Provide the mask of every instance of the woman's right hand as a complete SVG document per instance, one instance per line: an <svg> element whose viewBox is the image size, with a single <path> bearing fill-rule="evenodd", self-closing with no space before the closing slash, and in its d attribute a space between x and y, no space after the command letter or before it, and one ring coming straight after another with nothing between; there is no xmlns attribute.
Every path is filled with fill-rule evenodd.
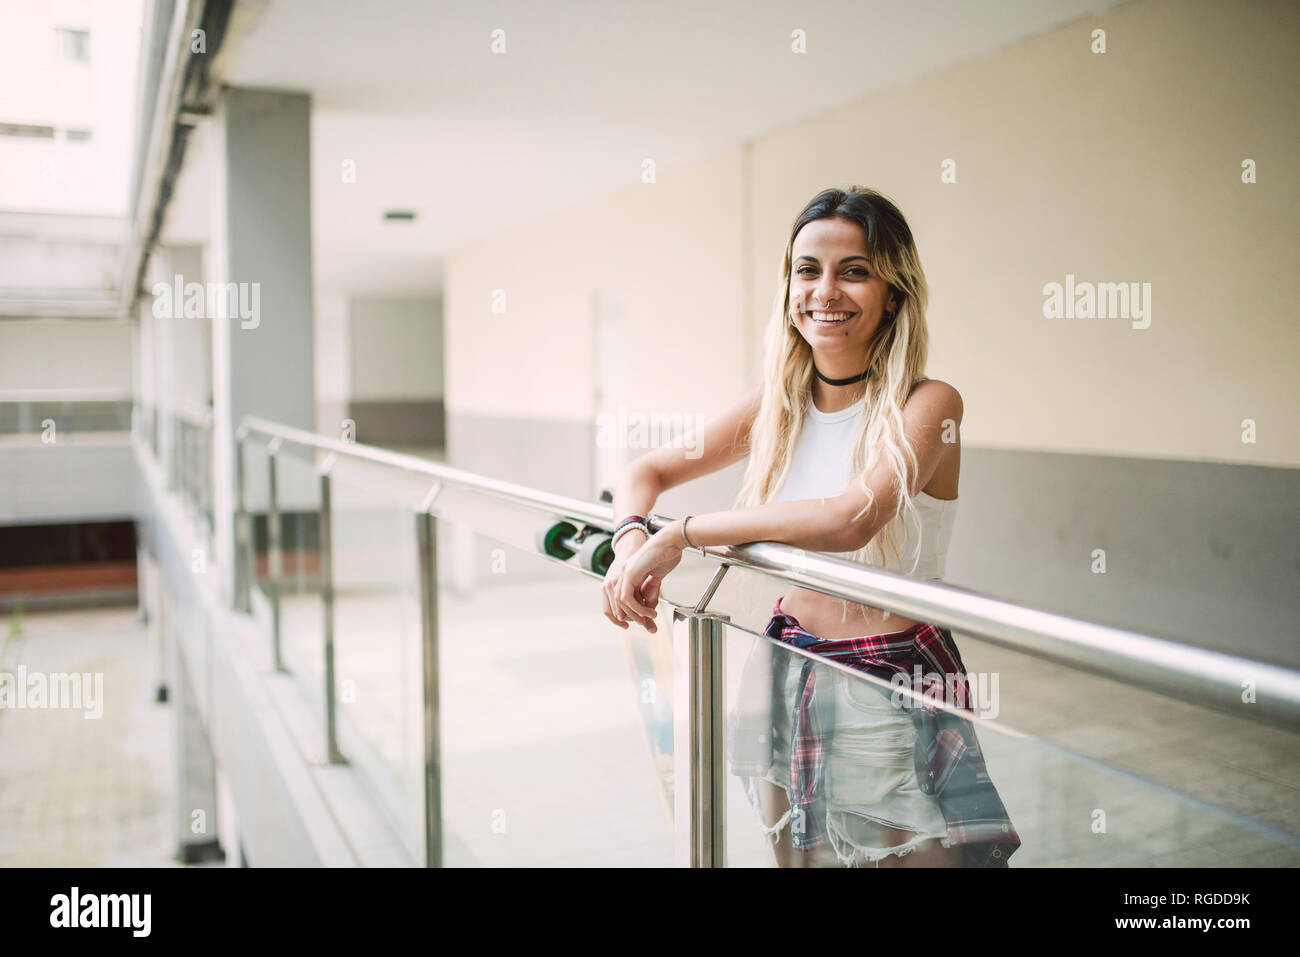
<svg viewBox="0 0 1300 957"><path fill-rule="evenodd" d="M604 577L601 590L604 615L625 631L629 626L629 620L635 620L652 633L658 629L653 619L625 612L623 606L615 597L623 575L623 569L629 559L650 537L638 529L632 529L620 537L614 559ZM641 592L647 603L652 606L658 601L658 582L648 579Z"/></svg>

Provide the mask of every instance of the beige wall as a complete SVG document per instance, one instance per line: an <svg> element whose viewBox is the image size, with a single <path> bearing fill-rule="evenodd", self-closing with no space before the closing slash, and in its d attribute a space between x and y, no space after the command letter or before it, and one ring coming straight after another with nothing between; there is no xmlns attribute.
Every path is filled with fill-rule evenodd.
<svg viewBox="0 0 1300 957"><path fill-rule="evenodd" d="M625 338L637 354L625 356L617 372L630 403L647 410L708 410L710 402L725 402L742 387L742 232L742 189L736 173L740 153L730 151L684 172L659 174L659 181L524 225L449 257L445 298L447 411L522 417L581 419L591 415L595 385L594 352L595 295L602 288L622 293ZM494 289L505 290L507 315L495 316L490 308Z"/></svg>
<svg viewBox="0 0 1300 957"><path fill-rule="evenodd" d="M965 396L967 445L1295 466L1300 463L1300 423L1295 414L1300 348L1294 305L1300 298L1300 235L1295 218L1300 131L1293 100L1300 72L1289 44L1300 32L1300 5L1137 0L914 84L774 133L685 170L659 170L658 180L518 227L449 258L446 303L448 412L578 420L592 415L592 295L603 287L623 292L626 336L638 351L622 363L620 380L629 406L653 411L714 411L757 378L757 353L787 229L803 203L824 186L860 183L890 194L912 223L931 288L931 375L951 381ZM1045 319L1043 284L1064 281L1068 272L1081 281L1151 283L1152 321L1144 330L1122 319ZM492 288L507 290L509 312L501 322L488 311ZM1240 163L1249 156L1258 164L1258 184L1240 182ZM1106 30L1107 53L1089 52L1094 28ZM1257 422L1257 444L1241 443L1241 421ZM957 184L941 183L940 164L956 160Z"/></svg>
<svg viewBox="0 0 1300 957"><path fill-rule="evenodd" d="M12 319L0 321L0 391L49 390L57 389L118 391L127 398L132 394L134 357L132 349L134 324L128 322L97 320Z"/></svg>

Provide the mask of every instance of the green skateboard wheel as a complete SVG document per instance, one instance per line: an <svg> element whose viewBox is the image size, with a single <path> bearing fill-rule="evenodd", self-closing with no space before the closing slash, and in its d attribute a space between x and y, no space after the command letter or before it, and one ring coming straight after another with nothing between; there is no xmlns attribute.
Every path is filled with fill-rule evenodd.
<svg viewBox="0 0 1300 957"><path fill-rule="evenodd" d="M576 553L564 544L567 540L572 538L577 532L577 528L571 523L564 521L557 521L546 525L539 528L536 534L536 542L540 552L565 561Z"/></svg>
<svg viewBox="0 0 1300 957"><path fill-rule="evenodd" d="M593 532L587 535L582 543L579 555L580 566L588 571L595 572L603 577L607 572L615 556L609 534Z"/></svg>

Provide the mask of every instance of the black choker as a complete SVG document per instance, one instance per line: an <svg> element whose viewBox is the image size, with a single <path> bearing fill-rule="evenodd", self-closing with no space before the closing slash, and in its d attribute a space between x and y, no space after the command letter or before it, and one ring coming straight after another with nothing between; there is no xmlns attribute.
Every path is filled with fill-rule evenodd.
<svg viewBox="0 0 1300 957"><path fill-rule="evenodd" d="M862 381L868 377L870 371L869 369L856 376L840 379L835 379L827 377L817 369L814 362L814 370L817 376L824 382L833 386L841 386L853 384Z"/></svg>

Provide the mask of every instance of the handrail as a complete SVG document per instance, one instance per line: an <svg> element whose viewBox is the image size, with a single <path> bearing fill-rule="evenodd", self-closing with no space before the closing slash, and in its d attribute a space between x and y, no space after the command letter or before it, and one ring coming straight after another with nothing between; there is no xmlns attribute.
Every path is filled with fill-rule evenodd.
<svg viewBox="0 0 1300 957"><path fill-rule="evenodd" d="M8 389L0 390L0 402L133 402L134 398L130 390L111 389L54 388L50 389Z"/></svg>
<svg viewBox="0 0 1300 957"><path fill-rule="evenodd" d="M1300 729L1300 671L1018 605L952 585L925 581L778 543L760 542L737 546L708 546L694 550L721 563L761 572L839 598L880 607L921 620L947 623L948 627L1012 649L1168 695L1185 698L1241 716L1259 718L1292 730ZM236 440L254 434L429 476L439 481L608 530L615 524L611 506L548 493L400 453L334 439L247 415L239 427ZM652 530L663 526L652 520Z"/></svg>

